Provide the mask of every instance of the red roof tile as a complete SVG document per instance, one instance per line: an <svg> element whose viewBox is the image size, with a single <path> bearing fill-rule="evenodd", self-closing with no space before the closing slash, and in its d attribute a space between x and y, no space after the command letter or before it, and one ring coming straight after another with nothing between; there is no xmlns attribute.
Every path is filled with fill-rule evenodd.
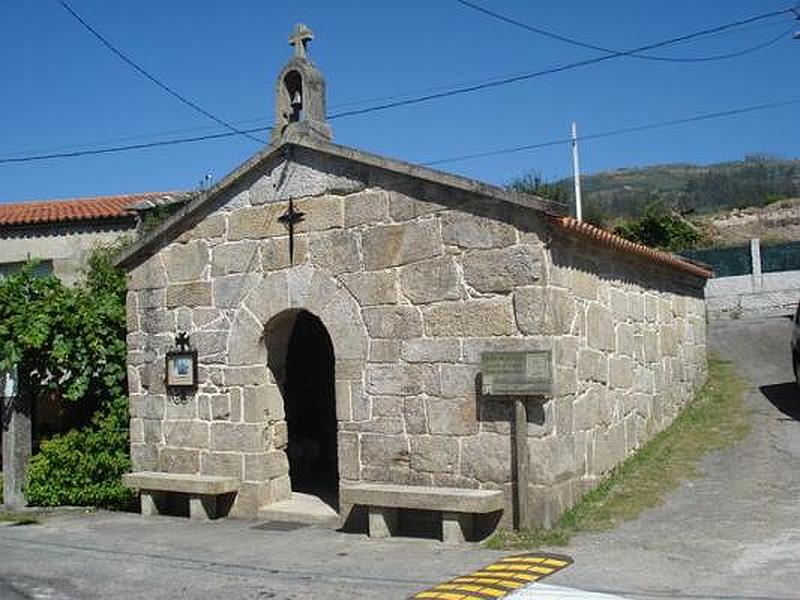
<svg viewBox="0 0 800 600"><path fill-rule="evenodd" d="M165 194L158 192L61 200L39 201L32 201L9 204L0 204L0 226L63 222L74 221L111 219L126 217L133 214L128 206L141 201L160 197Z"/></svg>
<svg viewBox="0 0 800 600"><path fill-rule="evenodd" d="M568 216L547 214L551 221L564 230L616 250L641 256L655 262L673 267L696 276L708 279L714 275L712 271L681 257L637 243L633 242L600 228Z"/></svg>

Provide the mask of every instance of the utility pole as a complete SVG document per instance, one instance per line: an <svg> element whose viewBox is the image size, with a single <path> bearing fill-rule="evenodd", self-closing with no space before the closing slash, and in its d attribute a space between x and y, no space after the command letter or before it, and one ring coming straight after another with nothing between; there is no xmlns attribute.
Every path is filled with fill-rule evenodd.
<svg viewBox="0 0 800 600"><path fill-rule="evenodd" d="M582 221L582 205L580 179L580 173L578 149L577 127L575 122L573 120L571 129L572 135L572 154L573 160L574 182L575 210L575 216L578 221Z"/></svg>

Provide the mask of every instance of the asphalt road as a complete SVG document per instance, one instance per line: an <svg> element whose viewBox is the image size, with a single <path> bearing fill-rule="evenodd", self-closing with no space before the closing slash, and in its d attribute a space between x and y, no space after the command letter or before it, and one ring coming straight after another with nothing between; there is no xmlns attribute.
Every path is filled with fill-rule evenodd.
<svg viewBox="0 0 800 600"><path fill-rule="evenodd" d="M224 520L203 524L167 517L143 519L137 515L100 513L86 515L73 513L46 518L40 526L0 527L0 600L39 599L66 600L102 598L148 599L165 598L297 599L314 598L404 598L413 592L490 563L503 554L471 546L452 548L430 540L371 541L362 536L308 527L288 532L258 530L252 522ZM783 318L759 321L733 321L713 326L710 345L719 354L736 362L741 373L754 384L746 399L752 409L753 429L749 437L735 448L707 456L702 465L706 476L685 483L660 506L606 534L579 536L570 547L555 550L572 555L576 564L545 582L638 598L722 598L738 600L800 597L800 396L793 386L788 350L791 323Z"/></svg>

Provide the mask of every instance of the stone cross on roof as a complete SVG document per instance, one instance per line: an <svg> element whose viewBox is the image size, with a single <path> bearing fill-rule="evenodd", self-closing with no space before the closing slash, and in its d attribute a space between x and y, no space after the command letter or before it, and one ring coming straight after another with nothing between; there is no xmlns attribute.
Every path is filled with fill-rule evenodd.
<svg viewBox="0 0 800 600"><path fill-rule="evenodd" d="M294 54L295 58L307 58L306 46L309 41L313 40L313 33L305 24L297 24L289 38L289 44L294 46Z"/></svg>

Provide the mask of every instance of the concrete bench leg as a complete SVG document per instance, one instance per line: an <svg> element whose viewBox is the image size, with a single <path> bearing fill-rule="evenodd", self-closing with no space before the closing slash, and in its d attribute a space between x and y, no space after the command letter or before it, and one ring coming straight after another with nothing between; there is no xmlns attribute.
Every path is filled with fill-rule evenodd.
<svg viewBox="0 0 800 600"><path fill-rule="evenodd" d="M207 495L189 496L189 515L191 520L208 520L217 518L217 500L216 496Z"/></svg>
<svg viewBox="0 0 800 600"><path fill-rule="evenodd" d="M442 541L449 544L457 544L462 543L473 536L474 519L472 513L448 512L442 512Z"/></svg>
<svg viewBox="0 0 800 600"><path fill-rule="evenodd" d="M159 514L155 498L153 493L142 490L140 493L140 511L142 516L155 516Z"/></svg>
<svg viewBox="0 0 800 600"><path fill-rule="evenodd" d="M369 536L372 538L381 539L390 537L396 531L399 514L398 509L391 508L370 506L368 510L369 528Z"/></svg>

